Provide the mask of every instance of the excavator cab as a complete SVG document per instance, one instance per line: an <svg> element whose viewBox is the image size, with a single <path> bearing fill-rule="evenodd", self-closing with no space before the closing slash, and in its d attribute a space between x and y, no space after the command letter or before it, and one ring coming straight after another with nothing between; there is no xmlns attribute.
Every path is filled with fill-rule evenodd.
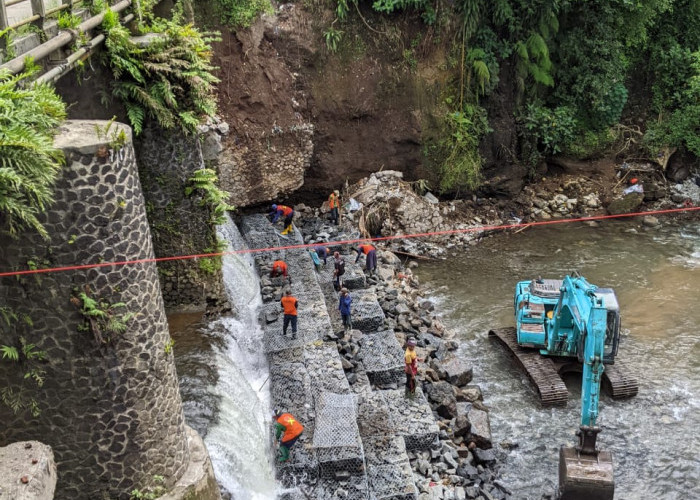
<svg viewBox="0 0 700 500"><path fill-rule="evenodd" d="M620 330L621 326L619 309L619 305L615 294L613 290L609 288L598 288L594 294L603 298L603 303L607 311L605 339L604 342L604 355L603 360L604 364L613 364L617 354L620 336Z"/></svg>

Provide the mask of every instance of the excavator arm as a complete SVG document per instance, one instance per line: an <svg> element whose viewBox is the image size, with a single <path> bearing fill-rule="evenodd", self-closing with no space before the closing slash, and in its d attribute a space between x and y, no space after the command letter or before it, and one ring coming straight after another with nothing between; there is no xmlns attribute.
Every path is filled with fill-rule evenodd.
<svg viewBox="0 0 700 500"><path fill-rule="evenodd" d="M587 309L584 315L574 315L579 321L575 327L580 337L580 348L579 357L582 361L583 367L581 399L581 414L580 427L577 433L579 440L578 445L574 447L562 446L560 450L559 481L560 500L612 500L614 493L614 484L612 456L609 452L598 450L596 446L597 436L601 429L597 426L598 410L602 377L605 369L604 364L607 312L603 299L594 293L595 287L584 290L577 287L579 293L575 293L578 310ZM575 286L567 276L562 292L563 298L567 293L566 286Z"/></svg>

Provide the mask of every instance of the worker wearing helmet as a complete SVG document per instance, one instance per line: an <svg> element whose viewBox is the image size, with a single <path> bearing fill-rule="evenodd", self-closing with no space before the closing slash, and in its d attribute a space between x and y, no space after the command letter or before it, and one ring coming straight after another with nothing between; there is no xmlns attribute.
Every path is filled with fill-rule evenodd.
<svg viewBox="0 0 700 500"><path fill-rule="evenodd" d="M289 413L286 413L279 409L275 409L273 412L275 420L275 426L276 438L280 443L279 452L280 450L279 462L286 462L289 458L291 448L296 442L304 429L303 425Z"/></svg>
<svg viewBox="0 0 700 500"><path fill-rule="evenodd" d="M328 199L329 209L330 207L330 221L336 225L339 225L339 204L340 206L339 198L340 194L338 190L334 190L330 195Z"/></svg>
<svg viewBox="0 0 700 500"><path fill-rule="evenodd" d="M419 359L415 350L416 344L417 344L416 339L411 337L406 341L405 362L406 383L405 396L412 399L415 395L417 368L417 364L420 359Z"/></svg>
<svg viewBox="0 0 700 500"><path fill-rule="evenodd" d="M365 269L368 271L370 276L372 276L375 269L376 269L377 263L376 249L373 245L369 244L361 244L357 249L353 249L357 252L357 257L355 263L359 261L361 255L364 254L366 257L365 265Z"/></svg>
<svg viewBox="0 0 700 500"><path fill-rule="evenodd" d="M285 229L279 234L286 235L292 231L292 222L294 214L294 210L290 207L283 205L279 205L273 204L269 215L273 216L271 221L274 225L281 217L284 217L284 225Z"/></svg>

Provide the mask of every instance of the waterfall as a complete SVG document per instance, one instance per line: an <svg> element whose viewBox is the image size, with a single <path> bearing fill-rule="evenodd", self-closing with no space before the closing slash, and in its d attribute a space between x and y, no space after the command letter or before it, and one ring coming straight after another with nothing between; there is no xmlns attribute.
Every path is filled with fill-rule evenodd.
<svg viewBox="0 0 700 500"><path fill-rule="evenodd" d="M276 486L273 468L268 454L270 426L270 410L268 377L269 371L263 348L262 339L263 334L257 320L257 312L262 303L258 277L252 258L249 254L223 256L223 277L228 298L235 312L234 316L219 319L209 326L223 333L224 343L216 354L216 364L219 374L219 379L213 393L220 398L218 419L210 428L205 438L217 479L232 495L235 500L268 500L275 497ZM217 229L218 237L227 242L229 250L243 249L246 245L235 224L228 218L226 223Z"/></svg>

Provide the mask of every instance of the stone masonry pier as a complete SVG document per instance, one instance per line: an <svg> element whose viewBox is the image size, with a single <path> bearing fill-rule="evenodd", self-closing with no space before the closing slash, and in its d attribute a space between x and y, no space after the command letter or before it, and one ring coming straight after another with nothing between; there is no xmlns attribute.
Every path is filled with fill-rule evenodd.
<svg viewBox="0 0 700 500"><path fill-rule="evenodd" d="M353 261L354 255L345 255L346 265L345 285L353 291L353 334L360 338L362 367L358 367L350 379L346 375L336 340L343 332L337 307L338 296L332 285L333 264L330 258L326 267L317 272L306 248L255 253L255 261L262 278L262 288L276 292L267 296L269 301L261 308L260 320L264 330L264 345L270 365L270 385L273 404L295 415L305 427L305 432L292 450L290 461L278 466L278 479L291 490L283 495L284 500L342 498L364 500L416 500L417 494L407 450L426 450L438 442L438 428L426 399L420 391L414 400L404 398L403 383L403 351L393 332L385 328L384 314L375 294L367 289L364 273ZM286 237L280 236L264 215L245 216L240 223L241 231L251 249L300 245L304 242L298 230ZM288 286L299 301L297 338L282 335L282 316L278 298ZM288 264L291 284L281 278L272 279L268 277L272 262L279 258Z"/></svg>

